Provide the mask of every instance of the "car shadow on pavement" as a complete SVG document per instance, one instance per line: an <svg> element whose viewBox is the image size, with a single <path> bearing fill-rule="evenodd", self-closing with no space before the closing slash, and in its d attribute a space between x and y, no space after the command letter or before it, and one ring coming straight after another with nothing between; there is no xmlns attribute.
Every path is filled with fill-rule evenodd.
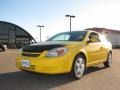
<svg viewBox="0 0 120 90"><path fill-rule="evenodd" d="M15 72L3 74L0 74L0 90L46 90L57 87L58 86L74 81L74 79L69 77L67 76L69 75L64 74L66 75L45 75L33 73L18 71L20 72Z"/></svg>
<svg viewBox="0 0 120 90"><path fill-rule="evenodd" d="M88 68L87 69L85 73L85 75L89 74L90 73L102 70L107 69L105 67L93 66Z"/></svg>
<svg viewBox="0 0 120 90"><path fill-rule="evenodd" d="M32 73L20 71L16 71L18 72L4 73L6 74L0 74L0 90L46 90L61 86L62 85L70 83L76 80L74 79L73 78L68 76L68 74L58 75L47 75ZM91 67L90 69L89 67L85 75L97 71L101 70L104 68L95 67Z"/></svg>

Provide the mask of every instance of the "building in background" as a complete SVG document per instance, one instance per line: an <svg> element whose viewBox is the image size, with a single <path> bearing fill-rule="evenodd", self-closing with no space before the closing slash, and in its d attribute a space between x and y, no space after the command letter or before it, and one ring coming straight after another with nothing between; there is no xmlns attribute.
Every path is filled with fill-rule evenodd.
<svg viewBox="0 0 120 90"><path fill-rule="evenodd" d="M35 39L25 30L17 25L13 24L8 22L0 21L0 44L4 44L8 46L8 48L20 48L24 45L30 44L31 43L35 43Z"/></svg>
<svg viewBox="0 0 120 90"><path fill-rule="evenodd" d="M119 30L115 30L103 28L88 28L85 30L92 30L100 33L106 36L107 39L112 43L113 47L120 47L120 31Z"/></svg>

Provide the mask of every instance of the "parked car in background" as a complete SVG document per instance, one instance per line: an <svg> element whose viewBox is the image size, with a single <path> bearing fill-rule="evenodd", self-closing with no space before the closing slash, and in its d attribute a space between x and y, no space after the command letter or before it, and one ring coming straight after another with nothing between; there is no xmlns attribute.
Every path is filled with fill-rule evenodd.
<svg viewBox="0 0 120 90"><path fill-rule="evenodd" d="M1 44L0 45L0 52L8 50L7 49L7 45Z"/></svg>
<svg viewBox="0 0 120 90"><path fill-rule="evenodd" d="M26 46L21 49L18 56L17 55L16 61L17 67L22 70L35 72L49 74L53 74L70 73L71 76L73 76L78 79L82 77L87 67L88 67L101 63L103 63L105 67L110 67L112 64L112 47L111 43L106 40L103 36L98 33L94 31L89 31L83 30L85 31L76 31L66 32L60 33L52 37L45 42L37 43Z"/></svg>

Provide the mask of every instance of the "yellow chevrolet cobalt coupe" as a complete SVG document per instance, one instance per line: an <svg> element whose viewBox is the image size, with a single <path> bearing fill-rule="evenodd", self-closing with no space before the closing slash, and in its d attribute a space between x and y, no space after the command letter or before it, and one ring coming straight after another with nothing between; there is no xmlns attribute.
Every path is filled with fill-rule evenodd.
<svg viewBox="0 0 120 90"><path fill-rule="evenodd" d="M16 63L17 67L21 70L30 71L39 73L50 74L55 74L68 73L75 78L78 79L82 77L87 67L88 67L101 63L103 63L105 67L110 67L112 63L112 48L111 43L106 40L105 37L96 32L92 31L88 31L84 30L85 31L76 31L66 32L60 33L52 37L45 42L37 43L26 46L21 49L18 56L16 58Z"/></svg>

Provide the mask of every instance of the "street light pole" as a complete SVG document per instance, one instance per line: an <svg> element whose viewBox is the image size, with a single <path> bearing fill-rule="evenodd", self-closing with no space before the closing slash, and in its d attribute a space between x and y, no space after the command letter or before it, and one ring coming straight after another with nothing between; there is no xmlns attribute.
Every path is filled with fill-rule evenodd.
<svg viewBox="0 0 120 90"><path fill-rule="evenodd" d="M75 18L75 16L73 15L65 15L65 16L70 18L70 32L71 30L71 18Z"/></svg>
<svg viewBox="0 0 120 90"><path fill-rule="evenodd" d="M71 30L71 16L70 18L70 32Z"/></svg>
<svg viewBox="0 0 120 90"><path fill-rule="evenodd" d="M40 28L40 43L41 41L41 27L45 27L41 25L38 25L36 26Z"/></svg>

